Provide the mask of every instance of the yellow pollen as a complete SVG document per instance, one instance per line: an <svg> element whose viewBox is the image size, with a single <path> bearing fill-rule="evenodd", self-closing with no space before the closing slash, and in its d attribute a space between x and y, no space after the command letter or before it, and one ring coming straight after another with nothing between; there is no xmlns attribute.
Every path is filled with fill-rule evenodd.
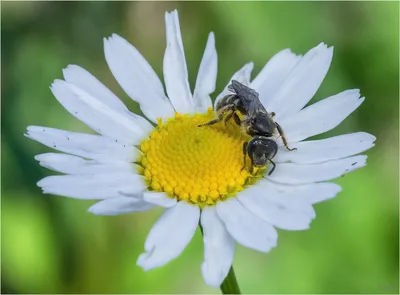
<svg viewBox="0 0 400 295"><path fill-rule="evenodd" d="M169 197L175 198L179 201L183 200L198 205L202 208L208 205L215 205L217 201L223 200L237 193L260 178L264 169L257 170L251 175L248 171L248 166L243 170L243 143L248 141L250 137L242 132L240 128L231 120L225 124L223 121L213 125L199 127L197 126L216 118L211 108L205 114L183 115L176 113L174 118L167 119L166 123L158 119L158 124L147 139L139 145L143 155L139 161L139 165L143 167L142 172L146 179L150 190L161 192L166 192ZM248 157L246 165L250 165Z"/></svg>

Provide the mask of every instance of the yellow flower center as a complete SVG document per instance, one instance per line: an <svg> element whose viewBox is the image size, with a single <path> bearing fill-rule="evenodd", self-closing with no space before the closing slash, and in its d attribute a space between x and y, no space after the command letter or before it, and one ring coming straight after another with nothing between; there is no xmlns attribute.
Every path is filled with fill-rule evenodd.
<svg viewBox="0 0 400 295"><path fill-rule="evenodd" d="M248 141L250 137L242 132L239 126L231 120L226 123L222 122L212 125L198 127L198 125L209 121L215 118L214 112L210 109L206 114L184 115L176 113L175 117L169 119L164 123L160 120L148 139L142 142L140 146L143 155L139 161L150 190L167 193L170 197L196 204L202 208L207 205L215 205L217 201L222 200L234 195L261 177L263 169L256 170L252 176L248 171L248 167L243 170L243 143Z"/></svg>

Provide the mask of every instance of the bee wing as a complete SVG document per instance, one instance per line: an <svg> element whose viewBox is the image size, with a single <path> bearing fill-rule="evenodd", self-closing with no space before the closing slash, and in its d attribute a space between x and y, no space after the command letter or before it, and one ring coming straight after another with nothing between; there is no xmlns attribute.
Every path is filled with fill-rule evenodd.
<svg viewBox="0 0 400 295"><path fill-rule="evenodd" d="M231 84L228 87L229 90L236 93L239 96L243 96L248 95L257 96L258 98L258 93L253 89L241 83L236 80L232 80Z"/></svg>
<svg viewBox="0 0 400 295"><path fill-rule="evenodd" d="M243 101L247 110L249 118L250 117L254 117L259 112L260 108L263 108L258 98L258 96L254 96L252 95L250 96L246 96L244 99L243 97Z"/></svg>
<svg viewBox="0 0 400 295"><path fill-rule="evenodd" d="M247 111L248 115L251 117L257 114L260 110L263 112L267 113L260 100L259 99L259 94L253 89L235 80L232 80L232 82L228 87L229 90L236 93L240 98L242 102L244 107Z"/></svg>
<svg viewBox="0 0 400 295"><path fill-rule="evenodd" d="M234 93L236 93L235 89L233 88L232 84L229 84L227 87L228 90Z"/></svg>

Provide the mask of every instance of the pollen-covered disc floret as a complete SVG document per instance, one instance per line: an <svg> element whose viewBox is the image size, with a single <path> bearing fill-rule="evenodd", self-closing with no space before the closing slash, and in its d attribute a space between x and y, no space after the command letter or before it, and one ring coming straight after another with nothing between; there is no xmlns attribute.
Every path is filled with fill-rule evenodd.
<svg viewBox="0 0 400 295"><path fill-rule="evenodd" d="M251 138L240 130L239 126L232 122L221 122L213 125L198 127L198 125L214 119L214 112L210 109L207 114L184 115L176 114L174 118L169 119L164 123L160 120L158 125L152 132L149 139L142 142L140 148L143 154L140 162L150 190L165 192L171 197L197 204L201 206L213 205L219 200L227 198L244 189L245 185L258 178L259 173L251 176L247 169L243 169L243 143Z"/></svg>

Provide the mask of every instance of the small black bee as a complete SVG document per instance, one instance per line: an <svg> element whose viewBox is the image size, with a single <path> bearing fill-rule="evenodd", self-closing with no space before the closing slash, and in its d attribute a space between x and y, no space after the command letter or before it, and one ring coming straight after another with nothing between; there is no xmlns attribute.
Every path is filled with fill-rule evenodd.
<svg viewBox="0 0 400 295"><path fill-rule="evenodd" d="M244 169L246 165L246 155L248 154L252 163L250 173L253 173L253 168L265 166L269 160L273 166L268 175L271 175L274 170L276 165L272 160L276 155L278 148L277 143L271 138L276 130L277 130L282 139L284 145L288 151L296 150L296 148L289 148L287 140L281 127L278 123L273 120L275 112L268 113L262 104L259 99L259 94L254 90L233 79L228 88L233 94L226 95L217 103L216 108L217 118L198 126L212 125L223 120L225 123L233 117L235 122L244 129L244 131L252 137L251 141L243 143L244 165ZM235 111L239 111L243 116L242 120Z"/></svg>

